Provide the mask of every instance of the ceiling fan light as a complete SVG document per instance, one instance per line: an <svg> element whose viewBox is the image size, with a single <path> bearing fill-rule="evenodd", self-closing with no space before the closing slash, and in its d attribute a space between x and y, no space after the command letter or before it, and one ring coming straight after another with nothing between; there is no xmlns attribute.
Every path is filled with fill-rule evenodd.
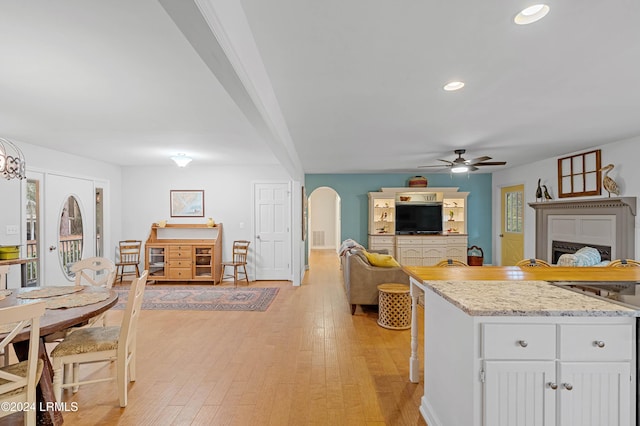
<svg viewBox="0 0 640 426"><path fill-rule="evenodd" d="M528 7L524 9L519 13L518 13L514 19L514 22L519 25L525 25L533 23L541 19L546 16L550 9L548 5L544 4L537 4Z"/></svg>
<svg viewBox="0 0 640 426"><path fill-rule="evenodd" d="M466 165L456 165L451 168L451 172L454 173L462 173L467 172L469 171L469 167Z"/></svg>
<svg viewBox="0 0 640 426"><path fill-rule="evenodd" d="M170 157L177 165L179 167L186 167L192 160L192 158L185 155L185 154L180 153L176 155L171 157Z"/></svg>

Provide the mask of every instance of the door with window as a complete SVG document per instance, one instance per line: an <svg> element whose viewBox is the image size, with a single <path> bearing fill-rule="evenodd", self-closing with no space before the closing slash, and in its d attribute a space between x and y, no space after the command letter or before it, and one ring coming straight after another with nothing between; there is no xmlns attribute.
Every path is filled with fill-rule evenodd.
<svg viewBox="0 0 640 426"><path fill-rule="evenodd" d="M41 285L53 286L58 285L70 285L73 281L73 275L70 271L70 267L77 261L85 257L95 256L95 198L94 183L90 180L59 175L47 174L45 178L44 189L44 244L42 244L43 272L41 279Z"/></svg>
<svg viewBox="0 0 640 426"><path fill-rule="evenodd" d="M501 188L501 201L501 266L514 265L524 258L524 184Z"/></svg>

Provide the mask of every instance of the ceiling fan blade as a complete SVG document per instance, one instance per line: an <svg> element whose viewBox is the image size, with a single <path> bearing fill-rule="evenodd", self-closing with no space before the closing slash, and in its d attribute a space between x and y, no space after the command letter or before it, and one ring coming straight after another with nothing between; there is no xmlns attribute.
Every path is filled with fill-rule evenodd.
<svg viewBox="0 0 640 426"><path fill-rule="evenodd" d="M448 164L443 164L441 165L426 165L418 166L418 168L447 168L452 166Z"/></svg>
<svg viewBox="0 0 640 426"><path fill-rule="evenodd" d="M438 159L438 161L444 162L448 164L446 165L453 165L454 163L454 162L447 160Z"/></svg>
<svg viewBox="0 0 640 426"><path fill-rule="evenodd" d="M491 157L485 156L481 157L479 157L468 161L464 161L469 165L474 165L491 159Z"/></svg>
<svg viewBox="0 0 640 426"><path fill-rule="evenodd" d="M475 171L479 169L473 165L469 165L469 171Z"/></svg>
<svg viewBox="0 0 640 426"><path fill-rule="evenodd" d="M475 166L493 166L506 165L506 161L497 161L493 162L484 162L472 164Z"/></svg>

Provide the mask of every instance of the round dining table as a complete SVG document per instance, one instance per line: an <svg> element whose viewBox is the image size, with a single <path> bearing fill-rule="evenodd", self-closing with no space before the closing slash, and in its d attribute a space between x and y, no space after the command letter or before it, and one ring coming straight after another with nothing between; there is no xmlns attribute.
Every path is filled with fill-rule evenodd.
<svg viewBox="0 0 640 426"><path fill-rule="evenodd" d="M37 418L37 424L58 425L63 423L63 417L61 412L57 410L53 389L53 369L46 351L44 340L46 336L56 333L71 327L86 324L88 320L108 310L117 303L118 295L115 290L98 287L84 286L82 292L87 293L103 293L107 296L104 300L82 306L64 308L46 309L44 314L40 321L40 338L39 357L45 362L38 386L37 405L38 409ZM51 301L53 297L31 298L20 298L27 293L52 287L25 287L27 288L8 289L12 292L0 301L0 308L8 307L40 301ZM20 360L26 359L28 349L29 329L19 333L12 342L17 356ZM7 334L0 333L0 340Z"/></svg>

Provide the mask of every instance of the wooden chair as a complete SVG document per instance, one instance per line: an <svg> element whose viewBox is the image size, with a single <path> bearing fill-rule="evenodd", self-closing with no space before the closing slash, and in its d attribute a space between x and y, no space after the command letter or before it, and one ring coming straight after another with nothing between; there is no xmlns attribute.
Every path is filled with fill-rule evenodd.
<svg viewBox="0 0 640 426"><path fill-rule="evenodd" d="M0 343L0 349L6 351L13 338L24 329L30 326L28 355L27 360L5 366L0 368L0 403L23 403L25 407L36 407L36 387L41 375L44 363L38 356L40 331L40 317L45 313L45 302L38 303L31 303L0 309L0 324L12 326L11 331ZM36 424L36 409L24 409L24 424L29 426ZM5 409L0 409L0 418L17 412Z"/></svg>
<svg viewBox="0 0 640 426"><path fill-rule="evenodd" d="M71 387L75 393L79 385L113 380L115 377L82 381L79 380L79 365L87 363L116 361L116 378L120 407L126 407L128 382L136 380L135 370L136 360L136 330L148 274L146 269L139 278L134 278L130 288L123 318L120 326L82 328L71 333L58 345L51 352L52 364L54 373L53 386L56 401L61 402L62 389ZM71 383L63 379L64 365L73 365L73 372Z"/></svg>
<svg viewBox="0 0 640 426"><path fill-rule="evenodd" d="M142 242L139 240L124 240L119 242L119 260L115 263L116 267L116 278L121 284L124 276L135 275L136 278L140 277L140 273L139 268L141 248ZM128 267L133 269L126 271Z"/></svg>
<svg viewBox="0 0 640 426"><path fill-rule="evenodd" d="M9 270L9 265L2 265L0 268L0 290L7 289L7 277ZM8 347L4 349L0 349L0 357L2 357L2 365L7 366L9 362L9 356Z"/></svg>
<svg viewBox="0 0 640 426"><path fill-rule="evenodd" d="M236 240L233 244L233 256L232 261L222 262L221 266L220 283L225 278L234 277L234 286L237 286L239 273L244 274L244 278L249 285L248 275L246 270L248 251L250 242L246 240ZM226 266L233 267L233 275L224 275L225 269Z"/></svg>
<svg viewBox="0 0 640 426"><path fill-rule="evenodd" d="M550 267L551 265L547 262L543 260L539 259L532 258L530 259L524 259L518 262L517 262L515 266L526 267Z"/></svg>
<svg viewBox="0 0 640 426"><path fill-rule="evenodd" d="M441 267L465 267L469 266L468 264L462 261L457 260L453 259L447 259L439 262L434 266Z"/></svg>
<svg viewBox="0 0 640 426"><path fill-rule="evenodd" d="M606 266L611 267L640 267L640 262L630 259L617 259L612 261Z"/></svg>

